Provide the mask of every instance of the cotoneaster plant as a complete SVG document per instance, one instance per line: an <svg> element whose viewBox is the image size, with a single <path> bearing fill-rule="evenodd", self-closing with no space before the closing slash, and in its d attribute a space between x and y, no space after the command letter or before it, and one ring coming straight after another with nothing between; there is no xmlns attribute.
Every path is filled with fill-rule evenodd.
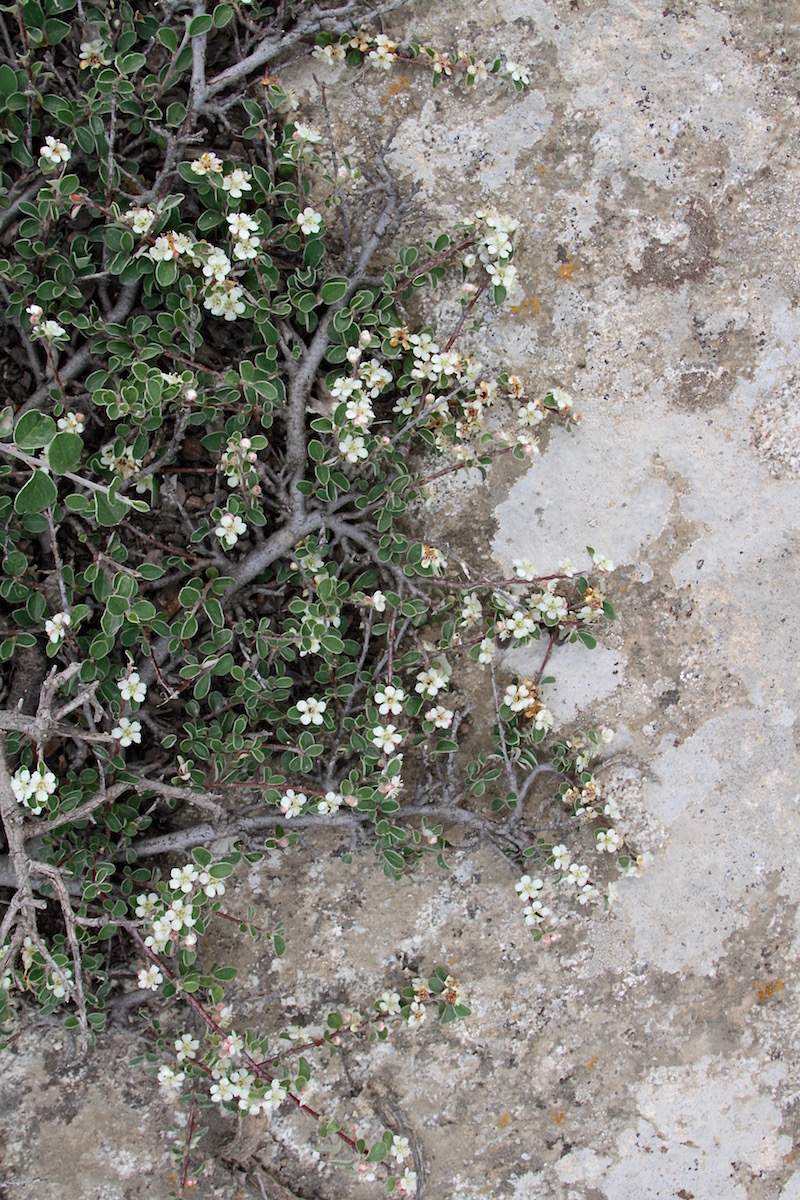
<svg viewBox="0 0 800 1200"><path fill-rule="evenodd" d="M323 105L318 126L297 119L297 99L272 71L291 53L376 71L426 64L435 83L529 86L520 65L396 41L358 27L360 5L217 3L87 6L75 0L31 0L3 5L1 55L0 293L12 338L7 403L0 416L0 512L3 693L0 798L5 845L0 877L9 897L0 925L0 1014L10 1038L32 1010L61 1013L85 1046L130 990L151 1004L152 1048L145 1061L162 1086L184 1098L192 1113L177 1152L175 1195L189 1194L197 1180L198 1113L205 1107L263 1117L290 1103L317 1119L321 1141L362 1178L410 1195L422 1188L422 1161L401 1132L377 1129L369 1141L305 1102L313 1052L336 1053L345 1039L385 1039L399 1023L419 1029L434 1012L443 1024L469 1014L462 987L444 968L387 983L367 1016L336 1007L313 1030L240 1030L225 990L236 971L204 959L203 938L218 914L248 936L266 933L281 956L286 936L225 910L225 879L266 848L290 850L302 828L343 824L371 848L385 874L399 879L430 854L445 868L452 828L495 840L516 870L521 917L538 941L554 941L573 907L611 904L615 873L637 873L643 863L624 836L623 815L592 768L612 732L558 735L546 699L550 658L565 641L594 647L597 629L614 616L603 583L613 564L589 547L585 563L542 578L527 560L499 579L437 547L425 528L423 502L439 477L468 469L485 475L498 455L531 458L543 424L575 425L570 396L480 364L473 332L515 288L517 219L483 206L421 246L398 246L399 231L414 203L389 170L390 136L356 164L338 154ZM470 700L461 679L469 659L485 670L493 705L484 746L472 759L459 750L459 731ZM558 840L538 833L532 785L547 774L564 809ZM541 667L529 678L504 670L506 649L539 642ZM436 331L423 314L447 287L459 297L460 317ZM222 855L207 847L224 838L237 849ZM183 1013L176 1033L160 1012Z"/></svg>

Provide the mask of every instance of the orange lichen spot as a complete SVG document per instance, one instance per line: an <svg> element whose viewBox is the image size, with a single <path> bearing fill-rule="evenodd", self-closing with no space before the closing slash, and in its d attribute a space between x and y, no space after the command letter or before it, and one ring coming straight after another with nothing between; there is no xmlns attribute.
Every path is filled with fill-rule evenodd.
<svg viewBox="0 0 800 1200"><path fill-rule="evenodd" d="M553 1114L553 1120L555 1124L559 1124L563 1123L566 1119L566 1114L564 1111L560 1111Z"/></svg>
<svg viewBox="0 0 800 1200"><path fill-rule="evenodd" d="M402 74L397 80L389 84L388 91L388 95L393 96L397 95L402 91L410 88L410 81L408 77Z"/></svg>
<svg viewBox="0 0 800 1200"><path fill-rule="evenodd" d="M497 1122L497 1129L505 1129L510 1125L511 1121L511 1116L509 1112L504 1112L499 1118Z"/></svg>
<svg viewBox="0 0 800 1200"><path fill-rule="evenodd" d="M571 281L575 273L579 269L579 264L574 262L568 262L562 264L558 269L559 277L564 280Z"/></svg>
<svg viewBox="0 0 800 1200"><path fill-rule="evenodd" d="M547 173L547 168L542 165L538 165L536 169L537 169L539 173L543 176Z"/></svg>
<svg viewBox="0 0 800 1200"><path fill-rule="evenodd" d="M593 1070L599 1061L599 1056L596 1054L594 1054L586 1065L588 1070Z"/></svg>
<svg viewBox="0 0 800 1200"><path fill-rule="evenodd" d="M785 1156L785 1162L788 1164L795 1162L798 1156L796 1151L792 1151L791 1153Z"/></svg>
<svg viewBox="0 0 800 1200"><path fill-rule="evenodd" d="M767 983L762 985L755 981L753 986L758 994L758 1001L762 1003L771 998L777 993L784 990L785 985L781 980Z"/></svg>
<svg viewBox="0 0 800 1200"><path fill-rule="evenodd" d="M510 306L512 313L517 314L530 312L537 316L541 310L541 305L539 301L536 297L525 297L519 304Z"/></svg>

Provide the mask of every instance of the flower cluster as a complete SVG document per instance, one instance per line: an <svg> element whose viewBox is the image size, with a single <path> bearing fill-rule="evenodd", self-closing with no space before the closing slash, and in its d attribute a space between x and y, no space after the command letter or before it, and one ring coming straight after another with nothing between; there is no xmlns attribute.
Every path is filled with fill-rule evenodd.
<svg viewBox="0 0 800 1200"><path fill-rule="evenodd" d="M221 457L221 467L230 488L243 488L252 495L259 495L261 490L257 468L258 456L253 447L253 440L237 431L229 437Z"/></svg>
<svg viewBox="0 0 800 1200"><path fill-rule="evenodd" d="M49 797L55 794L58 786L57 778L46 766L41 760L33 771L26 767L20 767L11 779L11 785L14 795L18 802L26 807L34 815L39 815L46 807Z"/></svg>
<svg viewBox="0 0 800 1200"><path fill-rule="evenodd" d="M247 525L239 515L229 510L225 510L220 517L214 532L225 550L233 548L241 537L247 533Z"/></svg>

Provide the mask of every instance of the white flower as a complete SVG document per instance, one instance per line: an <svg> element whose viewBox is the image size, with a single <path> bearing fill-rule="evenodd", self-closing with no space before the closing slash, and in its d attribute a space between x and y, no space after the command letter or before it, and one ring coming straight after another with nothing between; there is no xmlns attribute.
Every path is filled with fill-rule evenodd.
<svg viewBox="0 0 800 1200"><path fill-rule="evenodd" d="M430 545L423 543L422 552L420 563L422 567L431 568L434 574L443 574L447 567L447 561L444 555L436 548Z"/></svg>
<svg viewBox="0 0 800 1200"><path fill-rule="evenodd" d="M169 1065L165 1064L159 1067L157 1077L159 1084L171 1090L179 1091L186 1075L181 1071L175 1072Z"/></svg>
<svg viewBox="0 0 800 1200"><path fill-rule="evenodd" d="M338 443L339 452L348 462L355 463L368 457L368 452L364 438L359 435L345 434Z"/></svg>
<svg viewBox="0 0 800 1200"><path fill-rule="evenodd" d="M579 903L583 906L600 898L600 894L597 888L587 884L581 888L577 898Z"/></svg>
<svg viewBox="0 0 800 1200"><path fill-rule="evenodd" d="M231 269L231 262L227 255L220 249L214 247L208 255L206 262L202 268L203 275L207 278L212 279L220 283L224 281Z"/></svg>
<svg viewBox="0 0 800 1200"><path fill-rule="evenodd" d="M317 144L321 143L323 139L321 134L317 130L298 122L294 126L293 140L310 144Z"/></svg>
<svg viewBox="0 0 800 1200"><path fill-rule="evenodd" d="M294 789L290 788L286 791L280 803L281 810L286 818L292 818L301 814L308 798L304 792L296 793Z"/></svg>
<svg viewBox="0 0 800 1200"><path fill-rule="evenodd" d="M539 900L533 900L531 904L525 907L523 911L525 922L528 926L538 925L542 920L551 915L551 911L548 907L543 905Z"/></svg>
<svg viewBox="0 0 800 1200"><path fill-rule="evenodd" d="M397 732L395 724L388 724L385 726L378 725L372 728L372 742L377 748L382 749L385 754L393 754L395 749L402 741L404 734Z"/></svg>
<svg viewBox="0 0 800 1200"><path fill-rule="evenodd" d="M425 720L433 723L436 728L443 729L448 729L452 724L454 716L454 711L439 705L425 712Z"/></svg>
<svg viewBox="0 0 800 1200"><path fill-rule="evenodd" d="M66 163L71 158L71 152L65 143L51 136L46 136L45 143L40 150L40 159L44 159L46 164L52 166L56 166L62 163Z"/></svg>
<svg viewBox="0 0 800 1200"><path fill-rule="evenodd" d="M44 763L40 762L33 772L24 767L19 768L11 780L12 789L18 802L24 805L35 815L39 815L43 810L49 796L55 793L57 786L57 780L55 775L49 771Z"/></svg>
<svg viewBox="0 0 800 1200"><path fill-rule="evenodd" d="M179 890L186 894L192 891L192 887L198 878L199 872L193 863L189 863L184 866L179 868L172 868L171 873L169 886L174 890Z"/></svg>
<svg viewBox="0 0 800 1200"><path fill-rule="evenodd" d="M518 63L508 60L505 69L513 82L519 82L524 86L530 85L530 79L528 74Z"/></svg>
<svg viewBox="0 0 800 1200"><path fill-rule="evenodd" d="M75 411L70 411L58 419L57 426L59 430L75 433L79 435L83 433L85 421L85 417L83 413Z"/></svg>
<svg viewBox="0 0 800 1200"><path fill-rule="evenodd" d="M566 390L558 388L554 388L550 390L549 394L555 402L560 412L569 411L572 407L572 399L570 395Z"/></svg>
<svg viewBox="0 0 800 1200"><path fill-rule="evenodd" d="M343 798L341 794L333 791L327 791L323 799L318 802L318 813L325 815L336 813L343 803Z"/></svg>
<svg viewBox="0 0 800 1200"><path fill-rule="evenodd" d="M417 1178L417 1173L412 1169L407 1166L404 1170L403 1175L398 1181L398 1190L402 1196L407 1196L416 1194Z"/></svg>
<svg viewBox="0 0 800 1200"><path fill-rule="evenodd" d="M515 885L515 889L522 900L534 900L538 892L542 890L544 886L543 881L539 878L532 879L529 874L524 874Z"/></svg>
<svg viewBox="0 0 800 1200"><path fill-rule="evenodd" d="M525 406L519 409L517 414L519 423L523 425L531 427L535 426L545 419L546 410L539 400L535 401L528 401Z"/></svg>
<svg viewBox="0 0 800 1200"><path fill-rule="evenodd" d="M235 1087L227 1077L223 1075L210 1087L210 1097L213 1102L222 1104L236 1098L236 1091Z"/></svg>
<svg viewBox="0 0 800 1200"><path fill-rule="evenodd" d="M172 925L169 919L166 915L162 915L153 921L152 930L150 934L145 937L145 945L154 952L159 953L164 951L166 947L172 939Z"/></svg>
<svg viewBox="0 0 800 1200"><path fill-rule="evenodd" d="M148 249L148 256L154 261L171 261L179 257L179 253L174 244L174 235L170 233L165 233L157 237L153 246Z"/></svg>
<svg viewBox="0 0 800 1200"><path fill-rule="evenodd" d="M375 40L375 48L370 51L368 56L373 65L377 68L387 70L391 69L392 64L397 60L397 43L391 41L384 35L378 35Z"/></svg>
<svg viewBox="0 0 800 1200"><path fill-rule="evenodd" d="M483 664L487 664L492 661L495 649L495 644L491 638L484 638L479 645L479 650L478 661Z"/></svg>
<svg viewBox="0 0 800 1200"><path fill-rule="evenodd" d="M327 702L318 700L312 696L307 699L298 701L296 706L301 714L300 720L303 725L307 725L311 724L318 726L323 725L324 715L327 708Z"/></svg>
<svg viewBox="0 0 800 1200"><path fill-rule="evenodd" d="M362 385L361 380L350 376L340 376L335 379L332 384L330 390L333 397L338 400L345 400L357 392L360 396Z"/></svg>
<svg viewBox="0 0 800 1200"><path fill-rule="evenodd" d="M258 231L258 224L256 220L242 212L228 215L227 220L231 236L235 238L241 238Z"/></svg>
<svg viewBox="0 0 800 1200"><path fill-rule="evenodd" d="M545 620L554 623L564 620L567 616L568 612L568 606L565 600L561 597L548 590L537 600L537 606Z"/></svg>
<svg viewBox="0 0 800 1200"><path fill-rule="evenodd" d="M151 964L149 967L139 970L137 974L138 985L140 989L156 991L163 981L163 975L157 964Z"/></svg>
<svg viewBox="0 0 800 1200"><path fill-rule="evenodd" d="M388 1014L398 1014L401 1010L401 999L399 993L395 991L384 990L381 995L378 1002L378 1007L380 1012Z"/></svg>
<svg viewBox="0 0 800 1200"><path fill-rule="evenodd" d="M411 1003L407 1020L409 1025L419 1028L426 1018L427 1014L424 1004L416 1000Z"/></svg>
<svg viewBox="0 0 800 1200"><path fill-rule="evenodd" d="M374 398L390 384L393 378L391 372L382 366L376 359L372 358L369 362L360 364L359 375L370 397ZM363 335L369 331L364 331Z"/></svg>
<svg viewBox="0 0 800 1200"><path fill-rule="evenodd" d="M311 207L306 207L303 211L299 213L296 219L298 225L302 233L306 236L319 232L322 224L322 215Z"/></svg>
<svg viewBox="0 0 800 1200"><path fill-rule="evenodd" d="M147 692L146 686L140 679L139 672L134 670L130 672L117 681L117 686L120 692L122 699L134 703L140 703L144 702Z"/></svg>
<svg viewBox="0 0 800 1200"><path fill-rule="evenodd" d="M242 299L243 289L227 280L223 286L213 288L204 299L204 307L210 311L213 316L222 317L229 322L235 320L246 312L246 305Z"/></svg>
<svg viewBox="0 0 800 1200"><path fill-rule="evenodd" d="M609 744L613 741L615 734L614 730L605 726L600 726L599 731L601 741L606 744Z"/></svg>
<svg viewBox="0 0 800 1200"><path fill-rule="evenodd" d="M416 679L415 691L431 698L436 698L439 692L447 689L449 682L448 674L442 669L434 665L424 671L417 674Z"/></svg>
<svg viewBox="0 0 800 1200"><path fill-rule="evenodd" d="M553 866L556 871L567 871L570 864L570 854L566 846L562 844L553 845L551 852L553 859Z"/></svg>
<svg viewBox="0 0 800 1200"><path fill-rule="evenodd" d="M605 851L609 853L614 853L619 847L621 840L617 831L613 827L597 833L597 847L600 852Z"/></svg>
<svg viewBox="0 0 800 1200"><path fill-rule="evenodd" d="M136 916L141 918L151 915L157 908L159 901L159 896L155 891L147 894L141 894L137 897Z"/></svg>
<svg viewBox="0 0 800 1200"><path fill-rule="evenodd" d="M344 60L346 52L344 46L335 45L331 44L326 46L316 46L312 52L312 56L329 66L334 66L336 63Z"/></svg>
<svg viewBox="0 0 800 1200"><path fill-rule="evenodd" d="M517 684L508 685L504 693L503 704L511 708L514 713L530 709L536 702L536 695L535 686L531 680L523 679Z"/></svg>
<svg viewBox="0 0 800 1200"><path fill-rule="evenodd" d="M26 312L30 319L32 326L37 326L43 314L43 309L38 304L32 304L26 307Z"/></svg>
<svg viewBox="0 0 800 1200"><path fill-rule="evenodd" d="M48 639L51 644L59 644L65 637L67 628L71 623L71 615L67 612L59 612L54 614L51 618L45 621L45 630L48 636Z"/></svg>
<svg viewBox="0 0 800 1200"><path fill-rule="evenodd" d="M505 623L506 630L513 635L515 639L523 639L529 637L536 629L536 622L527 614L518 609Z"/></svg>
<svg viewBox="0 0 800 1200"><path fill-rule="evenodd" d="M143 235L149 231L156 219L156 214L150 209L146 207L134 207L123 213L121 219L132 225L134 232Z"/></svg>
<svg viewBox="0 0 800 1200"><path fill-rule="evenodd" d="M352 423L356 427L364 428L368 426L373 419L375 414L368 398L361 396L355 396L347 402L346 411L346 419Z"/></svg>
<svg viewBox="0 0 800 1200"><path fill-rule="evenodd" d="M535 569L530 560L524 559L514 559L512 565L513 573L518 578L527 581L531 581L535 576Z"/></svg>
<svg viewBox="0 0 800 1200"><path fill-rule="evenodd" d="M32 331L32 336L40 337L48 341L53 341L65 335L67 331L53 319L47 319L36 326Z"/></svg>
<svg viewBox="0 0 800 1200"><path fill-rule="evenodd" d="M513 264L504 262L490 265L488 268L493 286L498 287L503 287L510 291L515 286L517 269Z"/></svg>
<svg viewBox="0 0 800 1200"><path fill-rule="evenodd" d="M603 810L603 814L613 821L618 821L621 817L621 812L617 803L613 798L608 798L605 803Z"/></svg>
<svg viewBox="0 0 800 1200"><path fill-rule="evenodd" d="M265 1094L261 1097L260 1102L261 1106L264 1111L276 1110L287 1095L287 1090L278 1079L273 1079L270 1083L269 1088Z"/></svg>
<svg viewBox="0 0 800 1200"><path fill-rule="evenodd" d="M204 870L200 874L197 881L207 897L214 898L224 894L226 890L222 881L211 876L209 872Z"/></svg>
<svg viewBox="0 0 800 1200"><path fill-rule="evenodd" d="M205 152L196 160L191 163L191 170L199 176L203 176L222 172L223 166L222 162L214 152Z"/></svg>
<svg viewBox="0 0 800 1200"><path fill-rule="evenodd" d="M81 43L80 50L79 69L82 70L106 65L110 61L106 56L106 47L101 39L95 39Z"/></svg>
<svg viewBox="0 0 800 1200"><path fill-rule="evenodd" d="M247 532L247 526L241 517L226 510L221 517L218 525L215 529L215 534L221 541L225 549L231 548L238 542L239 538Z"/></svg>
<svg viewBox="0 0 800 1200"><path fill-rule="evenodd" d="M370 599L373 608L377 613L381 613L385 612L387 605L387 601L385 595L380 591L376 591Z"/></svg>
<svg viewBox="0 0 800 1200"><path fill-rule="evenodd" d="M232 172L224 177L221 182L224 190L228 192L232 199L237 199L241 198L243 192L252 190L250 182L251 177L250 173L240 168L235 168Z"/></svg>
<svg viewBox="0 0 800 1200"><path fill-rule="evenodd" d="M565 877L568 882L576 884L580 888L584 887L589 879L589 870L585 865L574 863L569 868Z"/></svg>
<svg viewBox="0 0 800 1200"><path fill-rule="evenodd" d="M117 725L112 731L112 736L118 739L122 747L127 747L133 743L141 744L141 722L125 717L120 717Z"/></svg>
<svg viewBox="0 0 800 1200"><path fill-rule="evenodd" d="M614 569L614 563L601 553L593 552L592 557L595 568L601 573L611 573Z"/></svg>
<svg viewBox="0 0 800 1200"><path fill-rule="evenodd" d="M122 479L126 479L140 470L142 466L142 460L135 457L131 449L125 447L119 455L114 452L114 443L110 443L103 448L100 457L100 464ZM139 490L139 484L136 489Z"/></svg>
<svg viewBox="0 0 800 1200"><path fill-rule="evenodd" d="M403 710L403 703L407 697L403 690L392 685L388 685L381 690L375 693L374 700L381 715L386 715L390 713L393 715L399 715Z"/></svg>

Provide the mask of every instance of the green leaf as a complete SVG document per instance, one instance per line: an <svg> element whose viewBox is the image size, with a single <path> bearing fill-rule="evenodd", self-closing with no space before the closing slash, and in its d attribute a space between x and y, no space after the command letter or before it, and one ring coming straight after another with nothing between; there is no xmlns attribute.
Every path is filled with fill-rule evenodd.
<svg viewBox="0 0 800 1200"><path fill-rule="evenodd" d="M173 284L177 278L178 274L178 268L174 260L161 260L156 264L155 275L158 284L162 287L167 287Z"/></svg>
<svg viewBox="0 0 800 1200"><path fill-rule="evenodd" d="M323 302L330 305L339 301L345 296L349 286L349 281L343 277L332 277L324 282L320 291L320 295Z"/></svg>
<svg viewBox="0 0 800 1200"><path fill-rule="evenodd" d="M77 470L80 465L83 443L79 435L68 431L63 431L55 434L47 449L47 455L49 466L54 473L60 475Z"/></svg>
<svg viewBox="0 0 800 1200"><path fill-rule="evenodd" d="M145 55L138 53L129 53L131 54L118 55L115 61L117 69L122 75L126 75L133 74L143 69L147 61Z"/></svg>
<svg viewBox="0 0 800 1200"><path fill-rule="evenodd" d="M128 505L104 492L96 492L94 497L96 518L99 525L106 527L112 527L118 524L128 513Z"/></svg>
<svg viewBox="0 0 800 1200"><path fill-rule="evenodd" d="M286 950L286 943L284 938L279 934L275 934L273 937L273 945L275 954L277 958L282 958ZM330 1017L329 1019L329 1025L330 1023Z"/></svg>
<svg viewBox="0 0 800 1200"><path fill-rule="evenodd" d="M37 410L31 410L22 416L17 423L14 432L14 440L17 446L24 450L28 450L48 446L56 433L56 424L52 417L43 414Z"/></svg>
<svg viewBox="0 0 800 1200"><path fill-rule="evenodd" d="M223 610L219 601L212 597L207 597L203 604L206 613L212 625L218 628L224 627L225 621Z"/></svg>
<svg viewBox="0 0 800 1200"><path fill-rule="evenodd" d="M168 127L174 127L181 124L185 118L187 111L185 106L179 102L173 102L168 106L166 114L166 123Z"/></svg>
<svg viewBox="0 0 800 1200"><path fill-rule="evenodd" d="M13 94L18 90L18 86L16 74L10 66L3 64L0 68L0 96L8 97Z"/></svg>
<svg viewBox="0 0 800 1200"><path fill-rule="evenodd" d="M212 854L205 847L196 847L192 852L193 859L197 866L204 868L208 866L212 860Z"/></svg>
<svg viewBox="0 0 800 1200"><path fill-rule="evenodd" d="M54 45L61 41L68 36L71 31L70 25L62 21L54 19L49 19L44 22L44 31L47 41L50 45Z"/></svg>
<svg viewBox="0 0 800 1200"><path fill-rule="evenodd" d="M207 14L203 14L192 18L189 22L187 31L190 38L210 32L214 24L212 16Z"/></svg>
<svg viewBox="0 0 800 1200"><path fill-rule="evenodd" d="M16 496L14 502L14 509L18 514L33 513L40 513L54 504L57 498L57 488L46 472L37 469L32 476Z"/></svg>
<svg viewBox="0 0 800 1200"><path fill-rule="evenodd" d="M173 54L177 49L178 43L176 32L171 28L165 27L159 29L157 33L158 41Z"/></svg>
<svg viewBox="0 0 800 1200"><path fill-rule="evenodd" d="M223 28L230 23L233 18L234 14L233 8L228 3L220 3L215 8L212 16L213 22L215 28Z"/></svg>

